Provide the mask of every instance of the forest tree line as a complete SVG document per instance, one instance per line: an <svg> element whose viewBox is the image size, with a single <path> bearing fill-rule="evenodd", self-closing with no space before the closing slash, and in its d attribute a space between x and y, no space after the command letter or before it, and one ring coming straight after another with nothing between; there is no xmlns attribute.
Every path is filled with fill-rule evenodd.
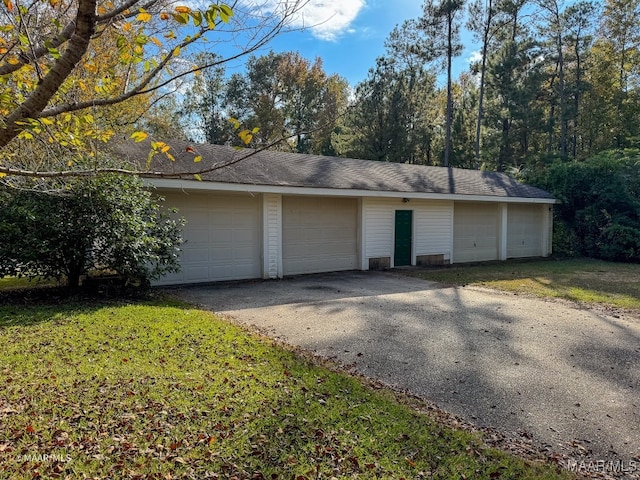
<svg viewBox="0 0 640 480"><path fill-rule="evenodd" d="M197 77L180 102L174 98L156 107L162 113L169 109L190 129L184 130L152 116L149 120L152 131L220 144L239 143L230 119L236 119L249 129L259 127L252 146L309 153L396 162L499 170L522 169L549 158L584 159L606 149L636 147L640 138L640 3L636 0L609 0L604 4L582 0L567 5L557 0L427 0L421 16L396 27L385 42L386 51L361 83L352 86L342 77L325 73L320 59L307 60L295 52L266 54L249 58L245 72L227 75L223 67L207 70ZM477 59L455 79L446 68L461 53L460 32L463 27L473 32L478 46Z"/></svg>
<svg viewBox="0 0 640 480"><path fill-rule="evenodd" d="M545 188L560 200L555 209L554 246L556 253L640 262L640 82L640 0L607 0L604 5L586 0L566 4L556 0L426 0L421 16L396 27L385 41L386 52L369 71L365 80L352 87L341 77L324 72L321 60L310 61L293 52L250 57L245 72L227 75L223 68L206 71L192 84L182 103L162 104L191 129L176 131L176 123L147 125L159 135L182 135L191 140L243 146L230 119L236 119L248 129L259 128L251 143L252 147L383 161L505 171L529 183ZM452 62L461 52L460 34L463 27L473 32L478 49L477 59L458 78L452 78ZM171 118L165 113L154 118Z"/></svg>

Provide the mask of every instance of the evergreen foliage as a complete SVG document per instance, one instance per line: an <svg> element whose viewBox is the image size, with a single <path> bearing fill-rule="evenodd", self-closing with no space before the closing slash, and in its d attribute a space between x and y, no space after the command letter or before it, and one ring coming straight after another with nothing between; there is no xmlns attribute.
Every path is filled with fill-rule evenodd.
<svg viewBox="0 0 640 480"><path fill-rule="evenodd" d="M557 160L545 169L530 172L524 180L546 189L556 196L560 203L554 207L555 216L554 235L554 252L566 255L578 255L615 261L640 262L640 150L610 150L596 155L583 162L566 162Z"/></svg>
<svg viewBox="0 0 640 480"><path fill-rule="evenodd" d="M120 275L125 281L143 285L165 273L177 271L179 247L181 243L181 222L173 219L160 209L159 199L143 186L140 179L130 176L103 175L92 179L84 179L69 183L67 192L54 194L32 191L18 191L5 188L0 191L0 275L51 278L66 281L69 287L78 287L83 274L104 272Z"/></svg>

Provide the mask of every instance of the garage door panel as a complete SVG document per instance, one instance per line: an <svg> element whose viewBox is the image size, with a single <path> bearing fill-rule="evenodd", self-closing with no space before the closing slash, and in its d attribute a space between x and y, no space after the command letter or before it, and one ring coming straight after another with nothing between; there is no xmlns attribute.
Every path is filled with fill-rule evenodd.
<svg viewBox="0 0 640 480"><path fill-rule="evenodd" d="M167 275L159 283L167 284L255 278L261 277L262 266L261 261L261 228L260 201L258 197L252 197L236 195L206 194L173 194L167 196L172 205L176 205L179 210L177 216L185 218L186 224L183 230L183 237L185 241L181 255L181 273Z"/></svg>
<svg viewBox="0 0 640 480"><path fill-rule="evenodd" d="M209 213L206 209L200 208L191 208L186 204L178 207L180 211L179 213L189 210L189 215L190 225L194 226L203 225L208 225L209 221Z"/></svg>
<svg viewBox="0 0 640 480"><path fill-rule="evenodd" d="M356 199L340 199L285 196L283 200L283 270L285 275L353 269L357 268L357 217L358 205Z"/></svg>
<svg viewBox="0 0 640 480"><path fill-rule="evenodd" d="M455 263L496 260L498 256L498 205L455 203L454 208L454 237L453 248L454 252L453 259Z"/></svg>
<svg viewBox="0 0 640 480"><path fill-rule="evenodd" d="M254 253L254 249L252 245L245 245L247 246L238 245L230 252L231 258L238 262L242 263L253 264L252 257Z"/></svg>
<svg viewBox="0 0 640 480"><path fill-rule="evenodd" d="M200 228L196 229L189 229L185 228L183 231L183 236L188 239L190 245L203 244L208 244L209 240L209 230Z"/></svg>
<svg viewBox="0 0 640 480"><path fill-rule="evenodd" d="M477 248L484 249L490 249L497 248L497 236L490 236L484 233L476 239L476 244Z"/></svg>
<svg viewBox="0 0 640 480"><path fill-rule="evenodd" d="M208 281L209 277L209 270L208 266L202 266L198 267L193 267L184 272L184 277L185 281L189 282Z"/></svg>
<svg viewBox="0 0 640 480"><path fill-rule="evenodd" d="M233 242L234 236L234 232L230 228L226 228L222 225L218 225L218 228L212 231L207 231L207 236L208 240L214 244L219 243L229 243Z"/></svg>
<svg viewBox="0 0 640 480"><path fill-rule="evenodd" d="M209 249L207 245L198 247L192 244L188 246L188 248L186 244L183 251L182 260L183 264L187 263L190 264L194 263L201 262L205 259L205 264L208 259Z"/></svg>
<svg viewBox="0 0 640 480"><path fill-rule="evenodd" d="M246 229L236 229L232 231L229 240L233 242L243 243L247 243L253 245L255 238L255 231L251 229Z"/></svg>
<svg viewBox="0 0 640 480"><path fill-rule="evenodd" d="M543 217L541 208L536 205L510 205L508 209L507 232L507 257L511 258L528 257L538 256L542 255L542 237L540 233L542 226Z"/></svg>

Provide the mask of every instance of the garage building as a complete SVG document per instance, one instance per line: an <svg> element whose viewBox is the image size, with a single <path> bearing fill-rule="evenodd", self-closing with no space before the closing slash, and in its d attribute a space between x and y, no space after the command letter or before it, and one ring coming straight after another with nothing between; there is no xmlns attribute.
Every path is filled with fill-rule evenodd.
<svg viewBox="0 0 640 480"><path fill-rule="evenodd" d="M186 220L180 273L166 275L158 284L174 284L260 278L280 278L287 275L358 269L363 270L405 266L473 262L547 256L551 253L552 209L555 200L548 192L520 183L503 173L381 162L268 151L239 150L223 146L189 144L172 140L171 160L161 153L154 156L152 170L147 179L166 200L167 207L176 207ZM149 142L122 141L112 144L112 152L134 163L145 165L151 149Z"/></svg>

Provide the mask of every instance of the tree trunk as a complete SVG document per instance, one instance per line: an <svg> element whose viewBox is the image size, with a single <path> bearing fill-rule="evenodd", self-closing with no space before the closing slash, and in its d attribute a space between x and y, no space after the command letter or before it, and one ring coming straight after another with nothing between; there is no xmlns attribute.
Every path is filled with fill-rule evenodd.
<svg viewBox="0 0 640 480"><path fill-rule="evenodd" d="M484 107L483 103L484 99L486 66L489 36L493 14L492 0L488 0L488 9L487 13L488 17L483 34L482 61L481 66L481 74L479 92L478 111L476 128L475 149L475 168L480 168L480 152L481 130L484 114Z"/></svg>
<svg viewBox="0 0 640 480"><path fill-rule="evenodd" d="M550 101L549 114L547 126L548 132L548 136L547 153L552 155L554 148L554 129L555 107L555 97L553 94L553 89L556 77L556 74L554 73L550 80L550 88L551 96ZM558 68L558 64L556 64L556 72Z"/></svg>
<svg viewBox="0 0 640 480"><path fill-rule="evenodd" d="M558 76L560 95L560 153L564 158L567 154L567 129L566 106L564 74L564 61L563 54L562 35L560 30L557 35L558 58L559 70L559 78ZM560 28L559 24L558 28Z"/></svg>
<svg viewBox="0 0 640 480"><path fill-rule="evenodd" d="M452 112L453 108L452 103L452 58L453 54L452 37L453 11L449 10L447 18L448 22L447 41L447 95L446 118L446 134L445 143L444 166L450 166L450 161L451 142Z"/></svg>
<svg viewBox="0 0 640 480"><path fill-rule="evenodd" d="M63 83L83 57L87 50L92 36L95 30L96 18L96 0L79 0L75 23L76 28L62 56L60 56L51 69L28 98L18 107L5 117L5 121L0 131L0 147L4 147L19 134L23 127L15 123L28 118L34 118L44 109Z"/></svg>
<svg viewBox="0 0 640 480"><path fill-rule="evenodd" d="M576 92L574 98L574 111L572 145L572 156L574 160L577 156L578 140L580 109L579 111L580 104L581 86L581 60L579 46L579 35L575 45L576 65Z"/></svg>
<svg viewBox="0 0 640 480"><path fill-rule="evenodd" d="M503 118L502 123L502 141L500 147L498 162L496 170L499 172L503 172L504 168L508 161L510 156L510 140L509 136L510 132L510 122L508 118Z"/></svg>

